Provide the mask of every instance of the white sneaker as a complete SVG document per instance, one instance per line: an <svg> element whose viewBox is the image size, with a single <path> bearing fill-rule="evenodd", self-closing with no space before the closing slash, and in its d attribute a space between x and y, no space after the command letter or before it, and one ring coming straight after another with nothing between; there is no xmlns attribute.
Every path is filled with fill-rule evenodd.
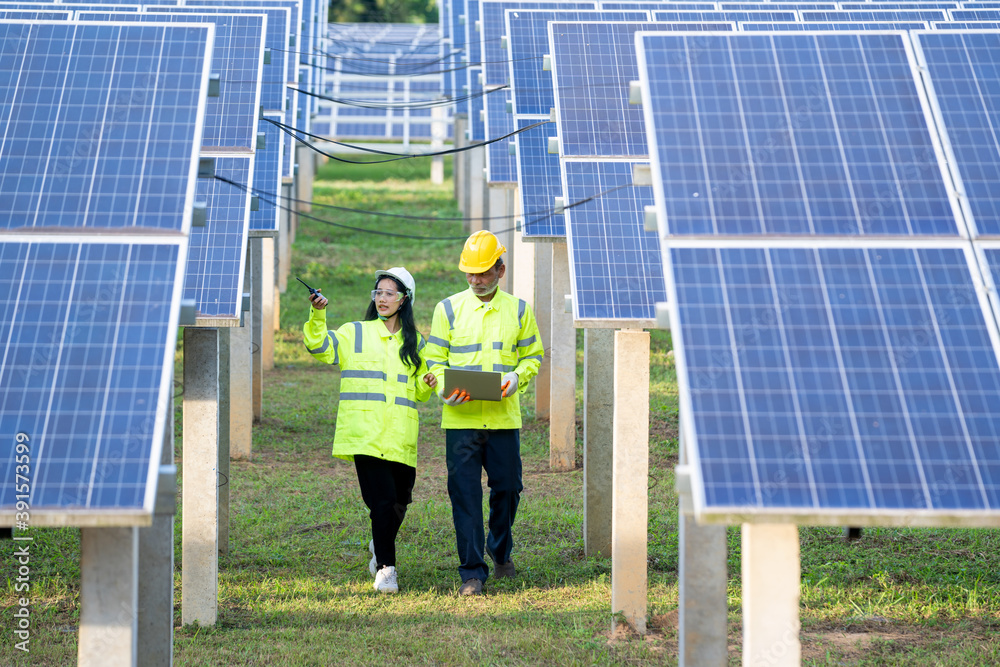
<svg viewBox="0 0 1000 667"><path fill-rule="evenodd" d="M373 554L369 564L369 569L372 576L376 576L378 563L375 555L374 548L374 544L372 539L369 544L369 551Z"/></svg>
<svg viewBox="0 0 1000 667"><path fill-rule="evenodd" d="M397 573L395 566L386 566L376 572L375 576L374 589L384 593L398 593Z"/></svg>

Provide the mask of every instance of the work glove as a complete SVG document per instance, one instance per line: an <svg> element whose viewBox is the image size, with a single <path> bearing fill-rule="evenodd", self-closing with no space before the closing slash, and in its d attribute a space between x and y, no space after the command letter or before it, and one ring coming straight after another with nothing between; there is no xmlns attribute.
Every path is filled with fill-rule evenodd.
<svg viewBox="0 0 1000 667"><path fill-rule="evenodd" d="M462 390L456 389L447 399L443 394L443 388L441 394L439 394L446 405L455 406L468 402L472 400L468 393Z"/></svg>
<svg viewBox="0 0 1000 667"><path fill-rule="evenodd" d="M505 398L514 394L517 392L519 384L519 377L516 372L509 372L502 377L502 397Z"/></svg>

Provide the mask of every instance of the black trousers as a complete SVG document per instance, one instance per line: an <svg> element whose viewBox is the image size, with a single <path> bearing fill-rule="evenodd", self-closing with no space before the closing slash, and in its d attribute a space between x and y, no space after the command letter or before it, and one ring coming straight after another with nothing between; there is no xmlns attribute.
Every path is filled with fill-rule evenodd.
<svg viewBox="0 0 1000 667"><path fill-rule="evenodd" d="M379 567L396 565L395 539L406 513L407 507L412 502L412 491L415 481L415 468L401 463L364 455L355 455L354 460L360 488L364 502L369 507L376 561Z"/></svg>

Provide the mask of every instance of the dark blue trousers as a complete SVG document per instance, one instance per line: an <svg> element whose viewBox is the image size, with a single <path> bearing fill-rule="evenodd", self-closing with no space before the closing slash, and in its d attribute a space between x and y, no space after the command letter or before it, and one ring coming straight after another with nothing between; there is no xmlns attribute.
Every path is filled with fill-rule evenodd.
<svg viewBox="0 0 1000 667"><path fill-rule="evenodd" d="M473 578L485 582L490 571L484 559L484 536L481 475L485 468L489 490L489 534L485 541L485 546L499 564L509 562L513 544L511 533L522 489L522 470L518 429L491 430L469 429L446 429L446 457L448 472L448 491L451 499L459 560L459 573L463 582Z"/></svg>

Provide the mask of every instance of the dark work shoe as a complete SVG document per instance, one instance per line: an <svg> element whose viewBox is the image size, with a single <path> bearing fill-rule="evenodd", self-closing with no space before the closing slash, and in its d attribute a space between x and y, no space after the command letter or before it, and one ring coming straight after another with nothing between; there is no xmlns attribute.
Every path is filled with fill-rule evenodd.
<svg viewBox="0 0 1000 667"><path fill-rule="evenodd" d="M516 576L516 570L512 560L502 565L494 563L494 577L499 580L499 579L512 578Z"/></svg>
<svg viewBox="0 0 1000 667"><path fill-rule="evenodd" d="M464 581L459 589L458 594L461 596L473 596L482 594L483 585L481 580L474 578Z"/></svg>
<svg viewBox="0 0 1000 667"><path fill-rule="evenodd" d="M493 553L488 547L486 551L493 562L494 566L494 577L497 579L513 578L516 574L515 567L512 560L511 560L504 564L497 563Z"/></svg>

